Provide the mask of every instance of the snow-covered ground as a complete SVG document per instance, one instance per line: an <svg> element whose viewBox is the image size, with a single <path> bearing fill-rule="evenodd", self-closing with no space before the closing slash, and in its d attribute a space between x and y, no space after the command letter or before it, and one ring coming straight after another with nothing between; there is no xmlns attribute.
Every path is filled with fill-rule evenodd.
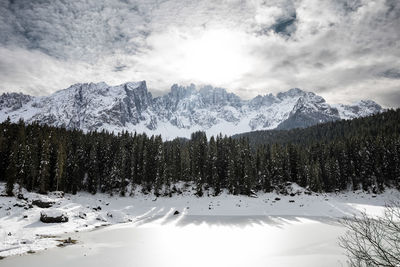
<svg viewBox="0 0 400 267"><path fill-rule="evenodd" d="M354 192L306 195L301 187L293 185L287 189L294 196L271 193L260 193L255 197L238 196L230 195L225 192L218 196L195 197L189 186L183 194L170 197L156 197L152 195L142 195L139 188L133 196L125 197L111 196L104 194L93 195L82 192L75 195L66 194L65 196L55 193L44 195L22 191L25 200L12 197L0 196L0 256L3 257L46 249L58 245L60 236L65 238L66 234L91 230L106 225L123 223L127 226L142 226L154 224L163 225L176 225L188 227L205 223L209 225L227 225L243 227L247 225L275 225L287 221L294 225L306 221L322 222L327 221L331 222L345 216L350 216L364 210L371 215L378 216L382 214L385 204L392 200L400 199L399 191L388 189L382 194L375 195L364 192ZM68 218L68 222L47 224L40 221L40 216L42 212L52 215L65 214ZM55 203L49 208L40 208L31 204L34 199ZM4 190L4 185L0 185L0 192Z"/></svg>

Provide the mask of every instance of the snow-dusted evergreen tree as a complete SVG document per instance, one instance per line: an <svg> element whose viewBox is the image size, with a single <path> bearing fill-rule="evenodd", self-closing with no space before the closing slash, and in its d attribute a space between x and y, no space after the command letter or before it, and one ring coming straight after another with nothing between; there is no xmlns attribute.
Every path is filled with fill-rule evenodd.
<svg viewBox="0 0 400 267"><path fill-rule="evenodd" d="M238 159L236 143L232 142L228 145L230 145L229 151L230 151L228 156L227 159L228 163L227 172L227 187L230 193L235 194L237 194L238 180L239 175L238 170L238 163L237 157Z"/></svg>
<svg viewBox="0 0 400 267"><path fill-rule="evenodd" d="M322 187L321 172L320 165L321 164L313 162L315 163L311 163L310 168L310 182L309 186L312 191L318 192L322 191Z"/></svg>
<svg viewBox="0 0 400 267"><path fill-rule="evenodd" d="M98 177L100 176L99 169L98 151L97 150L98 144L95 143L90 146L89 151L89 162L87 172L87 178L86 185L87 189L90 193L94 194L97 192L98 186ZM60 155L60 150L59 153L60 157L63 157L63 155Z"/></svg>
<svg viewBox="0 0 400 267"><path fill-rule="evenodd" d="M199 197L203 195L203 186L206 180L207 156L207 138L204 132L196 132L192 134L191 139L193 143L192 147L190 151L191 153L190 157L192 160L191 168L192 176L195 177L196 183L196 193Z"/></svg>
<svg viewBox="0 0 400 267"><path fill-rule="evenodd" d="M13 194L14 183L16 182L18 173L17 164L18 166L18 144L14 143L12 147L11 152L8 159L8 165L5 172L6 180L6 193L8 196L12 196Z"/></svg>
<svg viewBox="0 0 400 267"><path fill-rule="evenodd" d="M41 150L41 154L39 170L39 192L41 193L45 193L48 191L50 179L51 170L50 169L50 135L49 137L45 137L45 138L42 144Z"/></svg>
<svg viewBox="0 0 400 267"><path fill-rule="evenodd" d="M164 181L166 173L166 168L165 164L164 151L161 136L157 136L154 140L153 148L154 150L154 158L153 160L155 169L155 173L153 182L154 186L153 185L154 195L159 196L163 185L167 186L167 185Z"/></svg>
<svg viewBox="0 0 400 267"><path fill-rule="evenodd" d="M60 188L65 188L65 172L67 155L65 150L65 144L61 140L58 146L57 156L56 165L55 177L56 181L56 188L57 192Z"/></svg>
<svg viewBox="0 0 400 267"><path fill-rule="evenodd" d="M221 191L221 185L220 180L218 175L217 162L217 145L214 137L211 137L209 143L208 147L207 166L207 183L210 187L214 188L214 195L218 195Z"/></svg>

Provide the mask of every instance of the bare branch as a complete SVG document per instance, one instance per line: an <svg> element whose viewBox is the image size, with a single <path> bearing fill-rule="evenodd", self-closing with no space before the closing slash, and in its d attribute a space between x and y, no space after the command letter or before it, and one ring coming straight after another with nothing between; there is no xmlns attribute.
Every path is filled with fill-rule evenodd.
<svg viewBox="0 0 400 267"><path fill-rule="evenodd" d="M346 218L341 221L343 225L348 229L345 235L339 238L339 245L344 248L349 259L350 266L358 267L365 266L375 266L400 267L400 203L393 202L385 208L384 218L374 218L370 217L364 212L359 216L355 216L351 218Z"/></svg>

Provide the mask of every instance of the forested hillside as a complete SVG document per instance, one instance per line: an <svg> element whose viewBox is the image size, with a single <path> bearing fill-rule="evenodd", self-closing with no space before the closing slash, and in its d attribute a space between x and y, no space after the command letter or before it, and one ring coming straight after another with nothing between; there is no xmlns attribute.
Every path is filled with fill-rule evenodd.
<svg viewBox="0 0 400 267"><path fill-rule="evenodd" d="M288 130L266 130L256 131L235 135L232 137L237 139L244 138L248 138L251 145L254 146L277 143L282 144L287 144L291 143L295 144L310 145L317 142L325 142L339 141L352 138L359 138L382 135L383 136L399 135L400 129L400 114L399 110L389 110L389 111L366 117L357 118L350 120L339 120L316 125L306 128L300 128Z"/></svg>
<svg viewBox="0 0 400 267"><path fill-rule="evenodd" d="M362 189L377 192L383 190L385 185L400 187L400 135L399 130L400 110L390 111L369 117L347 121L334 122L299 130L258 132L244 135L245 139L219 136L208 139L204 132L193 133L189 141L178 139L163 143L161 136L153 136L125 133L115 135L105 132L91 132L86 134L79 130L74 131L36 124L25 125L23 121L13 124L8 120L0 124L0 180L7 182L7 193L11 195L13 186L16 182L27 189L44 193L55 190L75 193L81 189L93 193L100 192L117 193L123 195L130 194L133 187L141 185L144 193L153 193L158 196L178 193L173 184L177 182L192 182L195 186L196 195L202 196L205 190L216 195L226 188L230 193L251 195L254 191L270 191L283 185L288 181L297 183L314 191L329 191L351 189Z"/></svg>

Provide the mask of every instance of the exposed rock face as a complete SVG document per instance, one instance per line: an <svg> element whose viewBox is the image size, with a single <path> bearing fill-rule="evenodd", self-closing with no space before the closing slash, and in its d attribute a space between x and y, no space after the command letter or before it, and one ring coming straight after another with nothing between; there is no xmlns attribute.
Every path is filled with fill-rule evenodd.
<svg viewBox="0 0 400 267"><path fill-rule="evenodd" d="M36 97L14 93L7 93L0 96L0 122L9 118L16 123L20 118L29 123L36 121L41 123L86 131L103 130L119 132L124 130L142 132L149 134L162 134L163 138L189 137L192 132L200 130L215 135L220 133L230 135L249 131L267 129L287 129L310 126L319 123L341 119L350 119L362 116L366 116L382 111L382 107L370 100L361 101L352 105L330 105L321 97L313 93L296 88L274 95L270 94L256 97L250 100L242 100L238 96L223 89L206 86L197 89L195 85L185 86L173 85L170 92L160 97L153 98L146 85L145 80L140 82L131 82L116 86L110 86L105 83L97 83L75 84L66 89L58 91L48 97Z"/></svg>
<svg viewBox="0 0 400 267"><path fill-rule="evenodd" d="M41 208L49 208L53 206L54 202L48 202L40 200L33 200L32 203L32 205L34 205Z"/></svg>
<svg viewBox="0 0 400 267"><path fill-rule="evenodd" d="M32 97L28 95L25 95L21 93L4 93L4 94L0 96L0 110L7 109L13 110L17 110L27 103L32 100Z"/></svg>
<svg viewBox="0 0 400 267"><path fill-rule="evenodd" d="M56 210L51 210L46 212L42 211L40 215L40 221L44 223L61 223L68 222L68 217L62 211Z"/></svg>

